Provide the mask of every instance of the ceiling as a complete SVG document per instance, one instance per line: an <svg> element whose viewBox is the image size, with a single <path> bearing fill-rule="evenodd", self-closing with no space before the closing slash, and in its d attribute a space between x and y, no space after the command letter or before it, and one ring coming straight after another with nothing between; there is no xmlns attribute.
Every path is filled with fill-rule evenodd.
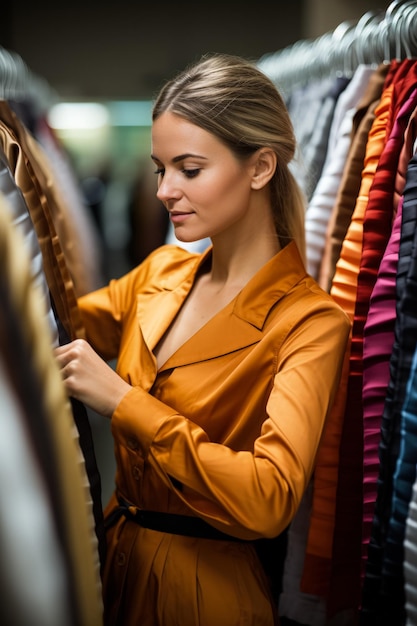
<svg viewBox="0 0 417 626"><path fill-rule="evenodd" d="M123 0L117 2L73 0L61 3L46 1L39 3L25 3L21 8L19 1L9 3L2 15L0 33L2 46L17 53L34 73L42 77L62 96L69 99L111 99L115 100L152 98L163 81L203 53L217 51L239 54L256 60L265 53L275 51L301 38L303 0L277 1L268 5L235 1L215 0L205 3L192 3L183 1L147 3Z"/></svg>

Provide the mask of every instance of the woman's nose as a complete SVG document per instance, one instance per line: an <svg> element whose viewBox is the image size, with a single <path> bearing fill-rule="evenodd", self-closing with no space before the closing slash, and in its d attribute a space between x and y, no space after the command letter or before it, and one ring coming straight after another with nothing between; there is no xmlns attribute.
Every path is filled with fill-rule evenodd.
<svg viewBox="0 0 417 626"><path fill-rule="evenodd" d="M165 202L171 199L175 199L179 197L180 193L178 187L175 183L175 177L166 173L161 179L158 186L157 192L157 196L159 200Z"/></svg>

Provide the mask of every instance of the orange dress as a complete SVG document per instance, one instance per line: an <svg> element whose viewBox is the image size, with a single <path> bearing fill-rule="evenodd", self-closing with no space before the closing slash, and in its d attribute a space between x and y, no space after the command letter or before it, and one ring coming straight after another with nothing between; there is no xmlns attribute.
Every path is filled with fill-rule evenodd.
<svg viewBox="0 0 417 626"><path fill-rule="evenodd" d="M350 329L349 318L306 272L295 244L291 243L260 269L239 294L178 350L158 371L153 351L174 318L191 289L199 267L211 253L193 254L174 246L162 246L129 274L78 300L89 341L106 360L117 358L117 372L133 386L111 416L117 466L115 494L106 508L107 517L117 505L116 494L137 508L200 517L212 526L247 542L188 537L144 528L123 516L108 530L108 556L105 567L103 585L107 624L129 626L271 626L276 623L267 581L251 540L279 535L292 520L311 477L325 419L329 414L338 383Z"/></svg>

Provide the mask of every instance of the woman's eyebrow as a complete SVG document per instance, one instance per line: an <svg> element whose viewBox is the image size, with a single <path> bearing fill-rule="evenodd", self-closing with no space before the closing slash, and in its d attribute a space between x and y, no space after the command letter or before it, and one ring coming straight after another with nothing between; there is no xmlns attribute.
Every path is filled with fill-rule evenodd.
<svg viewBox="0 0 417 626"><path fill-rule="evenodd" d="M187 158L197 158L207 160L207 158L201 155L196 154L192 153L185 153L175 157L172 159L172 163L176 163L181 161ZM150 155L153 160L159 161L158 157L154 155Z"/></svg>

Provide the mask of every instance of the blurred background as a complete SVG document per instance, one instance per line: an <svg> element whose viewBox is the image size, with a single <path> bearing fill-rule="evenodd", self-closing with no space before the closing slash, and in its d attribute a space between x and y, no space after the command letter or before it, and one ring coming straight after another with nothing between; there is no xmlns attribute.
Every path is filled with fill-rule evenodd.
<svg viewBox="0 0 417 626"><path fill-rule="evenodd" d="M181 0L152 3L123 0L116 2L91 0L87 2L79 0L61 3L45 0L39 3L3 2L0 24L0 46L19 55L40 82L37 96L48 111L49 122L68 150L87 203L99 228L105 250L103 262L105 277L118 276L159 244L167 227L165 214L156 208L151 217L136 207L154 203L154 177L148 175L151 167L149 133L151 102L162 83L204 53L213 51L235 53L255 60L304 39L313 39L336 28L342 22L356 21L369 10L382 11L389 5L373 0L300 0L244 3L238 0L215 0L196 4Z"/></svg>
<svg viewBox="0 0 417 626"><path fill-rule="evenodd" d="M48 0L39 3L3 2L0 24L0 46L11 53L12 62L17 67L21 60L33 79L32 89L38 106L44 111L50 126L65 149L84 203L99 236L101 248L101 282L119 276L141 260L152 249L164 242L167 235L166 213L155 199L156 180L150 158L150 116L152 99L164 81L206 52L224 52L242 55L255 61L303 40L313 40L346 24L355 23L368 12L383 12L389 7L388 3L371 0L277 0L270 2L248 2L229 0L213 0L203 3L192 3L181 0L151 3L123 0L117 2L73 0L59 3ZM91 416L103 480L103 501L107 500L113 485L114 465L107 422L96 416ZM0 71L7 75L4 54Z"/></svg>

